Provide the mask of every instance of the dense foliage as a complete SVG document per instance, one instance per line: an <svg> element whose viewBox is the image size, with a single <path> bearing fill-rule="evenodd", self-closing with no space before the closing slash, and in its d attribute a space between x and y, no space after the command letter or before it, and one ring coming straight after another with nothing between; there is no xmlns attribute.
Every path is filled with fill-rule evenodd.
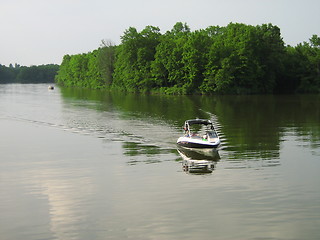
<svg viewBox="0 0 320 240"><path fill-rule="evenodd" d="M124 32L120 46L105 45L90 53L64 56L56 81L61 85L94 88L109 88L123 90L131 92L158 92L170 94L203 94L226 93L238 94L267 93L320 92L320 38L314 35L307 44L307 41L294 47L284 45L279 28L270 24L254 26L236 23L231 23L225 27L213 26L192 32L186 23L177 22L171 31L161 34L159 27L147 26L139 33L136 28L131 27Z"/></svg>
<svg viewBox="0 0 320 240"><path fill-rule="evenodd" d="M32 66L28 67L24 66L21 66L17 64L16 63L14 67L11 63L9 67L3 66L5 65L0 65L0 83L53 83L59 68L59 65L50 64L46 65Z"/></svg>
<svg viewBox="0 0 320 240"><path fill-rule="evenodd" d="M84 54L71 55L65 55L62 63L56 77L56 82L60 85L69 87L72 86L97 89L108 87L110 87L112 83L112 75L114 71L115 46L110 45L108 46L104 46L92 52Z"/></svg>

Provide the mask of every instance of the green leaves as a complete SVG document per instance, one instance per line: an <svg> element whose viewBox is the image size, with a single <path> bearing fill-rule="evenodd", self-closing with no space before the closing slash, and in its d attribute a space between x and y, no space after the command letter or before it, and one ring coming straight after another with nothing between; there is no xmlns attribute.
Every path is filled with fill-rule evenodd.
<svg viewBox="0 0 320 240"><path fill-rule="evenodd" d="M88 53L73 55L65 55L61 64L57 75L55 79L58 84L64 86L73 86L86 88L97 89L108 87L112 84L112 77L114 66L115 50L115 46L109 45L111 46L105 46L103 47Z"/></svg>
<svg viewBox="0 0 320 240"><path fill-rule="evenodd" d="M160 41L160 29L152 26L148 26L140 32L133 28L132 27L125 31L123 36L121 37L122 43L116 50L116 55L115 70L113 76L113 88L115 88L133 92L138 91L146 91L150 89L155 85L152 80L151 73L151 66L155 56L156 48Z"/></svg>
<svg viewBox="0 0 320 240"><path fill-rule="evenodd" d="M320 38L315 35L310 39L310 43L301 44L294 48L284 45L279 28L271 24L266 24L255 26L237 23L231 23L225 27L213 26L192 32L187 24L178 21L171 30L161 35L159 27L147 26L140 32L134 27L128 28L121 37L121 44L117 46L105 46L91 53L65 56L56 79L58 83L67 86L75 86L95 88L109 87L132 92L148 92L153 91L171 94L242 94L292 92L320 92Z"/></svg>

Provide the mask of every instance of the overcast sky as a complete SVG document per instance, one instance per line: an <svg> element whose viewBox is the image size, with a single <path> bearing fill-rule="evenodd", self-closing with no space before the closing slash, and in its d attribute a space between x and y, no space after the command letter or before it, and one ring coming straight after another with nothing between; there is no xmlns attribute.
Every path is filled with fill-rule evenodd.
<svg viewBox="0 0 320 240"><path fill-rule="evenodd" d="M284 42L293 46L309 39L314 34L320 35L320 0L314 0L187 0L58 0L0 0L0 64L8 66L11 62L27 66L53 63L60 64L64 55L88 52L98 48L102 39L110 39L116 44L120 44L120 37L129 26L136 27L140 32L145 26L150 25L159 27L163 33L172 28L175 23L179 21L187 23L192 31L210 26L225 26L231 22L236 22L254 25L259 25L265 23L271 23L280 27Z"/></svg>

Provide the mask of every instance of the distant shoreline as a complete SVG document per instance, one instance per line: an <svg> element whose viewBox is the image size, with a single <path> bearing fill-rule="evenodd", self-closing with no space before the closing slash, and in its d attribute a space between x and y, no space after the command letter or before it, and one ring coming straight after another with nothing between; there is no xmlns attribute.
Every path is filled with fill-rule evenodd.
<svg viewBox="0 0 320 240"><path fill-rule="evenodd" d="M0 65L0 84L3 83L54 83L55 81L55 76L56 76L59 69L59 65L53 64L42 65L26 67L27 66L19 66L21 65L17 64L16 63L14 67L11 63L9 67L3 66L5 65Z"/></svg>

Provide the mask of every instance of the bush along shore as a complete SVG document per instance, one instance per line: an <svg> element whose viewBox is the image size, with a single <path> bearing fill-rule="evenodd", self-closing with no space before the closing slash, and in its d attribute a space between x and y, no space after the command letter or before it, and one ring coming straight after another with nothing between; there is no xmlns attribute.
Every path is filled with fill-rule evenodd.
<svg viewBox="0 0 320 240"><path fill-rule="evenodd" d="M103 40L101 47L91 52L74 55L65 55L55 80L60 86L82 87L96 89L104 88L122 90L130 92L148 92L170 94L251 94L282 93L320 93L320 38L314 34L308 41L294 46L284 45L279 28L271 24L266 24L255 26L237 23L231 23L224 27L216 26L211 26L205 29L191 31L187 23L177 22L172 29L163 34L158 27L147 26L140 32L133 27L128 28L121 37L121 43L117 46Z"/></svg>

